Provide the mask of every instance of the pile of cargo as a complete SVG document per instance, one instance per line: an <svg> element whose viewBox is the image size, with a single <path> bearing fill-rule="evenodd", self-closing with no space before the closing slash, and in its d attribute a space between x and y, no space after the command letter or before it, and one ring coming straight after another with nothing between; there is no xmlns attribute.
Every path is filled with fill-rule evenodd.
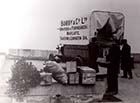
<svg viewBox="0 0 140 103"><path fill-rule="evenodd" d="M90 85L94 85L96 80L96 71L92 68L90 68L86 66L77 66L75 61L69 61L67 62L66 63L66 70L68 77L68 84L75 84Z"/></svg>
<svg viewBox="0 0 140 103"><path fill-rule="evenodd" d="M51 85L53 79L57 81L58 83L72 85L80 85L78 84L85 85L94 85L96 81L96 71L92 68L85 66L77 66L76 61L67 61L65 64L65 66L62 66L58 63L54 63L54 61L52 62L48 62L45 67L44 70L46 72L42 73L41 72L41 76L43 80L44 82L45 80L45 85Z"/></svg>

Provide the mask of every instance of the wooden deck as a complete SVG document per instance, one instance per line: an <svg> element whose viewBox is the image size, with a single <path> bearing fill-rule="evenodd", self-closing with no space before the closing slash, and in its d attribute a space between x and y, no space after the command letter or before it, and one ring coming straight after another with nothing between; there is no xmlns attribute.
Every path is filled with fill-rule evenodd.
<svg viewBox="0 0 140 103"><path fill-rule="evenodd" d="M100 94L104 93L106 86L106 82L104 81L97 81L95 85L87 86L86 84L85 86L81 85L64 85L57 83L53 83L52 85L48 86L39 86L30 90L30 93L29 91L28 96L44 96L42 95L47 96L54 96L58 94L66 96L67 94L67 96L72 95L77 95L84 94L82 95L86 94L84 95L91 94Z"/></svg>

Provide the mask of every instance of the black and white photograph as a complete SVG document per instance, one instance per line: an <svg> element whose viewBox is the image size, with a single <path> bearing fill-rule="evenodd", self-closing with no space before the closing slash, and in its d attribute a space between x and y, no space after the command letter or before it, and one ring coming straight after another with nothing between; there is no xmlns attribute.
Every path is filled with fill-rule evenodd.
<svg viewBox="0 0 140 103"><path fill-rule="evenodd" d="M139 103L140 99L140 41L140 1L138 0L0 0L0 103Z"/></svg>

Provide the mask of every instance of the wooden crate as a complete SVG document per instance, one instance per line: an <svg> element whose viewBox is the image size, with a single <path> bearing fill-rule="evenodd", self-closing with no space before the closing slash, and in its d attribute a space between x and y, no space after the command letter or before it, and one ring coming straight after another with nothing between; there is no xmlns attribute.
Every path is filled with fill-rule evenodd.
<svg viewBox="0 0 140 103"><path fill-rule="evenodd" d="M68 73L68 84L79 84L79 73L77 72L73 72L75 73Z"/></svg>
<svg viewBox="0 0 140 103"><path fill-rule="evenodd" d="M79 68L80 76L80 82L81 84L90 85L94 85L96 81L96 71L94 69L87 67L80 66L82 67L77 67Z"/></svg>
<svg viewBox="0 0 140 103"><path fill-rule="evenodd" d="M66 64L66 72L68 73L72 72L76 72L77 70L77 66L76 61L67 61Z"/></svg>

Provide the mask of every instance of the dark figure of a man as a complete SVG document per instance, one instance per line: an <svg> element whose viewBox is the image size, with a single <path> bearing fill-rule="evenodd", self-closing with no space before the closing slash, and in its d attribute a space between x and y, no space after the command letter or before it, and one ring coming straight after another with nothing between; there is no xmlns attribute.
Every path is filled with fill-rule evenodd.
<svg viewBox="0 0 140 103"><path fill-rule="evenodd" d="M123 76L121 77L126 78L127 78L128 74L129 75L129 79L132 79L133 78L132 75L131 60L131 48L129 44L128 44L126 39L122 40L122 45L123 45L121 53L121 68L123 71Z"/></svg>
<svg viewBox="0 0 140 103"><path fill-rule="evenodd" d="M109 53L107 57L107 61L109 61L110 62L107 69L108 69L107 72L107 79L108 87L106 92L107 94L114 95L118 93L118 75L119 71L120 57L120 49L119 45L116 44L112 44L111 49L110 47Z"/></svg>
<svg viewBox="0 0 140 103"><path fill-rule="evenodd" d="M89 45L89 67L90 67L96 70L96 72L100 72L99 71L98 65L96 61L98 57L99 52L99 48L97 44L96 43L97 38L95 37L93 37L91 43Z"/></svg>

